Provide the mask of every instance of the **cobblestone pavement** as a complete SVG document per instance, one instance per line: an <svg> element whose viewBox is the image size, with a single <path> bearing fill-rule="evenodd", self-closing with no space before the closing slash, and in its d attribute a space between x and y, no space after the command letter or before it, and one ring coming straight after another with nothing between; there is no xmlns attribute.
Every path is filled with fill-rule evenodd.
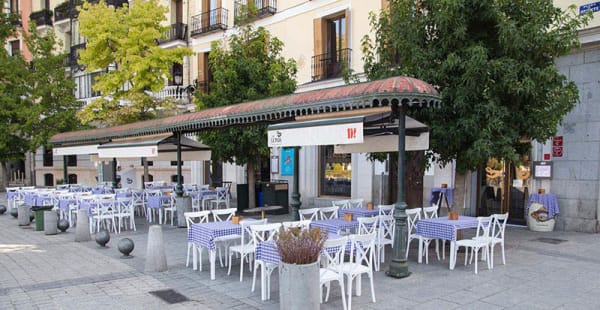
<svg viewBox="0 0 600 310"><path fill-rule="evenodd" d="M94 241L81 243L74 242L74 229L55 235L46 236L30 227L19 227L16 219L6 214L0 216L0 309L184 309L279 309L277 272L272 275L272 301L261 301L259 289L251 293L252 273L246 272L243 282L239 282L239 263L234 262L231 277L224 268L217 267L216 280L209 280L207 255L203 255L204 271L195 271L185 267L186 243L186 229L163 225L169 270L161 273L144 271L148 226L143 218L137 218L138 231L113 234L107 248L100 248ZM384 276L388 259L380 272L375 272L376 303L372 303L368 281L362 281L362 296L352 298L353 309L600 309L600 238L595 234L557 232L545 233L531 232L522 227L512 226L507 228L506 243L507 264L502 266L500 252L497 247L494 270L487 270L486 264L480 264L479 274L474 274L472 265L464 266L464 255L459 253L457 266L452 272L448 268L448 259L439 262L431 249L428 265L416 263L416 242L411 249L409 256L409 267L412 275L403 279L395 279ZM121 260L116 244L124 236L135 241L134 258ZM149 292L171 289L186 297L187 301L170 304ZM342 309L339 288L333 283L329 302L321 305L321 309ZM290 216L273 216L270 221L282 221Z"/></svg>

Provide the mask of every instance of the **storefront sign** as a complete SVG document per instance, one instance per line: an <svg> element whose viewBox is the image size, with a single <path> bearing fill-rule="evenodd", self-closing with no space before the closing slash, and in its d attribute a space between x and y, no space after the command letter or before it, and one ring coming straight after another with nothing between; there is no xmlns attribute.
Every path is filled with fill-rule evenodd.
<svg viewBox="0 0 600 310"><path fill-rule="evenodd" d="M281 151L281 175L293 175L294 173L294 149L292 148L283 148Z"/></svg>
<svg viewBox="0 0 600 310"><path fill-rule="evenodd" d="M363 122L356 123L336 124L328 125L304 127L268 130L268 147L274 147L304 146L317 145L327 145L344 144L363 143Z"/></svg>
<svg viewBox="0 0 600 310"><path fill-rule="evenodd" d="M552 149L552 156L555 157L562 157L563 155L563 147L561 146L553 146Z"/></svg>
<svg viewBox="0 0 600 310"><path fill-rule="evenodd" d="M581 14L585 13L589 11L594 12L599 12L600 10L600 2L594 2L592 3L591 3L579 6L579 13Z"/></svg>
<svg viewBox="0 0 600 310"><path fill-rule="evenodd" d="M544 153L543 156L544 161L548 161L551 160L551 156L550 153Z"/></svg>
<svg viewBox="0 0 600 310"><path fill-rule="evenodd" d="M563 146L563 136L556 136L554 137L553 138L553 146Z"/></svg>
<svg viewBox="0 0 600 310"><path fill-rule="evenodd" d="M533 164L534 178L543 179L550 179L552 176L552 162L546 161L534 161Z"/></svg>

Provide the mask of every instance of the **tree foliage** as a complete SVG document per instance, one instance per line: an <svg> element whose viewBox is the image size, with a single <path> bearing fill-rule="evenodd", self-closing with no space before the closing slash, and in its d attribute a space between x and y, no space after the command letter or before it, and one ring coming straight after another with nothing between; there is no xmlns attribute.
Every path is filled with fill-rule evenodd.
<svg viewBox="0 0 600 310"><path fill-rule="evenodd" d="M525 154L530 147L530 143L522 143L524 137L543 142L554 135L564 115L574 107L578 100L578 91L575 84L559 73L554 63L557 58L568 53L579 46L577 30L588 23L590 15L578 15L573 6L566 11L553 6L552 0L509 0L489 1L467 0L390 0L390 6L378 15L372 15L371 22L374 32L373 37L365 36L362 43L366 72L370 80L396 75L414 76L435 85L441 92L442 108L411 112L430 126L430 146L442 164L456 158L458 170L475 169L492 157L514 162L519 154Z"/></svg>
<svg viewBox="0 0 600 310"><path fill-rule="evenodd" d="M37 31L35 23L31 23L29 33L25 35L25 41L32 54L31 71L30 79L31 83L31 99L34 103L28 111L29 115L25 123L30 136L30 151L48 143L50 137L59 132L72 131L82 126L75 116L76 111L81 107L74 95L75 83L65 72L64 64L67 55L63 52L56 52L61 50L53 31L47 31L41 34Z"/></svg>
<svg viewBox="0 0 600 310"><path fill-rule="evenodd" d="M269 32L261 27L254 29L250 24L241 28L239 32L228 38L228 46L223 42L214 42L209 56L209 66L214 80L209 85L210 93L198 95L198 109L204 109L234 104L293 93L296 87L295 76L297 71L295 61L291 59L287 60L280 55L284 45L279 39L270 36ZM255 164L260 157L269 155L266 136L266 125L259 125L252 127L233 127L211 132L203 132L198 135L201 141L211 146L213 159L234 163L242 165L251 162Z"/></svg>
<svg viewBox="0 0 600 310"><path fill-rule="evenodd" d="M104 0L96 4L84 3L79 13L80 34L87 39L86 48L80 52L79 64L84 65L87 73L102 70L106 72L97 78L94 88L105 96L86 106L78 115L83 122L99 121L107 125L114 125L155 118L160 111L171 111L175 107L173 102L154 99L148 92L157 92L164 88L165 78L171 78L170 69L174 63L183 63L183 57L194 54L189 48L180 48L166 49L159 46L157 42L169 28L161 25L166 19L167 8L158 4L156 0L131 2L130 8L126 3L122 8L108 7ZM121 104L120 100L129 101L127 105Z"/></svg>

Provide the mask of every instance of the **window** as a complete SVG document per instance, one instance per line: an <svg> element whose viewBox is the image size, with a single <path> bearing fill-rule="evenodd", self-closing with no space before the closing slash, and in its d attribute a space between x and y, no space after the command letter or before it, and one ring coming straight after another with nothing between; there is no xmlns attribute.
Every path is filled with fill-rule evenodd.
<svg viewBox="0 0 600 310"><path fill-rule="evenodd" d="M177 175L171 175L171 181L172 183L176 183L178 182L177 177ZM184 182L184 177L182 174L181 178L182 180L182 185Z"/></svg>
<svg viewBox="0 0 600 310"><path fill-rule="evenodd" d="M78 166L77 165L77 155L68 155L67 158L67 166L74 167Z"/></svg>
<svg viewBox="0 0 600 310"><path fill-rule="evenodd" d="M53 174L49 173L45 174L44 175L44 186L54 186L54 178Z"/></svg>
<svg viewBox="0 0 600 310"><path fill-rule="evenodd" d="M149 174L148 176L148 180L147 182L153 182L153 175ZM145 178L144 180L144 176L142 173L141 178L142 183L143 185L145 181L146 183Z"/></svg>
<svg viewBox="0 0 600 310"><path fill-rule="evenodd" d="M77 179L77 175L75 174L69 174L68 177L68 184L76 184L78 183Z"/></svg>
<svg viewBox="0 0 600 310"><path fill-rule="evenodd" d="M351 154L334 154L334 146L322 146L320 149L320 179L321 195L351 196L351 180L352 176L351 165Z"/></svg>
<svg viewBox="0 0 600 310"><path fill-rule="evenodd" d="M52 167L53 165L53 156L52 149L48 149L44 148L43 159L43 166L46 167Z"/></svg>
<svg viewBox="0 0 600 310"><path fill-rule="evenodd" d="M202 93L209 93L209 84L212 80L212 74L208 65L209 61L209 53L207 52L205 53L198 53L197 57L198 65L198 74L196 82L197 82L197 89Z"/></svg>
<svg viewBox="0 0 600 310"><path fill-rule="evenodd" d="M14 41L10 41L11 52L11 56L16 56L20 54L20 40L12 40Z"/></svg>
<svg viewBox="0 0 600 310"><path fill-rule="evenodd" d="M11 12L9 13L20 13L19 8L19 0L9 0L8 5L9 3L9 8L7 9Z"/></svg>
<svg viewBox="0 0 600 310"><path fill-rule="evenodd" d="M349 9L339 14L337 14L314 20L314 48L315 54L312 58L312 80L314 81L340 77L350 64L350 57L351 51L348 47L348 27Z"/></svg>
<svg viewBox="0 0 600 310"><path fill-rule="evenodd" d="M101 96L101 92L92 90L96 82L96 78L103 73L101 72L94 72L74 77L74 79L76 86L75 95L76 99L84 99L89 98Z"/></svg>

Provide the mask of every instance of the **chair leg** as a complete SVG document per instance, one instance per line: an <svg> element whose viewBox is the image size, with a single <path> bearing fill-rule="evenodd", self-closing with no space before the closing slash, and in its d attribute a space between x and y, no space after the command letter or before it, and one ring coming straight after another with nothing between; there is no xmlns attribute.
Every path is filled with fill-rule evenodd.
<svg viewBox="0 0 600 310"><path fill-rule="evenodd" d="M375 293L374 289L374 285L373 274L371 273L369 273L370 283L371 287L372 301L374 303L376 303Z"/></svg>
<svg viewBox="0 0 600 310"><path fill-rule="evenodd" d="M505 262L505 250L504 241L503 241L500 243L501 247L502 255L502 259L503 265L507 264Z"/></svg>
<svg viewBox="0 0 600 310"><path fill-rule="evenodd" d="M244 281L243 280L244 261L244 258L247 256L243 253L241 253L240 264L240 282ZM229 263L229 268L231 268L231 259ZM230 253L230 258L232 254L233 253Z"/></svg>
<svg viewBox="0 0 600 310"><path fill-rule="evenodd" d="M229 262L228 271L228 275L230 275L231 271L232 253L233 254L231 251L230 254L228 258Z"/></svg>
<svg viewBox="0 0 600 310"><path fill-rule="evenodd" d="M348 289L347 293L348 299L348 305L347 309L350 310L351 310L352 291L352 287L353 277L350 275L348 275Z"/></svg>
<svg viewBox="0 0 600 310"><path fill-rule="evenodd" d="M190 258L189 260L191 249L191 243L188 242L187 247L186 263L186 267L190 266L189 265L189 262Z"/></svg>
<svg viewBox="0 0 600 310"><path fill-rule="evenodd" d="M346 298L345 297L345 292L343 280L343 274L341 278L341 279L338 280L338 282L340 286L342 298L343 308L345 310L347 310Z"/></svg>
<svg viewBox="0 0 600 310"><path fill-rule="evenodd" d="M256 278L258 263L259 262L255 261L253 271L253 278L252 287L251 291L254 292L255 290Z"/></svg>

